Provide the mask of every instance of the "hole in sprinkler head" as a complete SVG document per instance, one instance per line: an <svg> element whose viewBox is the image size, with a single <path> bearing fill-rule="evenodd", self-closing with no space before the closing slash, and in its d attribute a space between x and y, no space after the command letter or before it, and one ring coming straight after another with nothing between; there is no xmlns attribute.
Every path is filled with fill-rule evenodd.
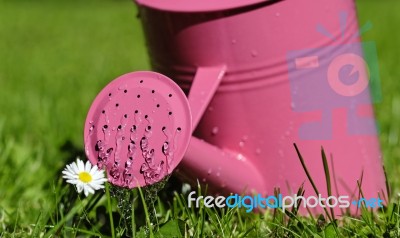
<svg viewBox="0 0 400 238"><path fill-rule="evenodd" d="M155 90L150 91L153 93L155 93Z"/></svg>
<svg viewBox="0 0 400 238"><path fill-rule="evenodd" d="M138 112L138 110L135 110L135 114L139 113Z"/></svg>
<svg viewBox="0 0 400 238"><path fill-rule="evenodd" d="M165 141L162 146L161 150L163 154L167 155L168 151L169 144L168 141Z"/></svg>
<svg viewBox="0 0 400 238"><path fill-rule="evenodd" d="M137 98L140 98L142 96L138 95L137 94Z"/></svg>
<svg viewBox="0 0 400 238"><path fill-rule="evenodd" d="M141 80L140 83L143 83L143 80Z"/></svg>
<svg viewBox="0 0 400 238"><path fill-rule="evenodd" d="M127 93L127 90L125 88L124 93Z"/></svg>
<svg viewBox="0 0 400 238"><path fill-rule="evenodd" d="M100 149L99 144L103 141L99 140L98 140L95 146L95 151L100 151Z"/></svg>
<svg viewBox="0 0 400 238"><path fill-rule="evenodd" d="M106 129L108 128L108 125L104 125L103 128Z"/></svg>
<svg viewBox="0 0 400 238"><path fill-rule="evenodd" d="M124 118L127 118L129 116L126 114L124 114Z"/></svg>
<svg viewBox="0 0 400 238"><path fill-rule="evenodd" d="M170 97L172 97L172 94L167 95Z"/></svg>
<svg viewBox="0 0 400 238"><path fill-rule="evenodd" d="M163 132L166 128L164 125L162 128L162 130Z"/></svg>
<svg viewBox="0 0 400 238"><path fill-rule="evenodd" d="M120 124L118 127L118 130L121 130L122 128L122 126Z"/></svg>
<svg viewBox="0 0 400 238"><path fill-rule="evenodd" d="M148 126L147 129L150 130L151 130L151 126Z"/></svg>
<svg viewBox="0 0 400 238"><path fill-rule="evenodd" d="M149 118L148 117L148 115L145 115L145 119Z"/></svg>
<svg viewBox="0 0 400 238"><path fill-rule="evenodd" d="M119 107L119 104L118 103L114 106Z"/></svg>
<svg viewBox="0 0 400 238"><path fill-rule="evenodd" d="M109 97L111 97L111 95L113 94L109 93Z"/></svg>
<svg viewBox="0 0 400 238"><path fill-rule="evenodd" d="M180 126L179 128L178 126L177 131L181 131L182 130Z"/></svg>
<svg viewBox="0 0 400 238"><path fill-rule="evenodd" d="M136 125L133 125L131 129L131 132L135 131L137 129Z"/></svg>
<svg viewBox="0 0 400 238"><path fill-rule="evenodd" d="M102 110L102 114L106 113L105 112L105 110Z"/></svg>
<svg viewBox="0 0 400 238"><path fill-rule="evenodd" d="M160 107L160 104L155 105L158 107L156 108Z"/></svg>
<svg viewBox="0 0 400 238"><path fill-rule="evenodd" d="M172 112L167 113L170 115L172 115Z"/></svg>

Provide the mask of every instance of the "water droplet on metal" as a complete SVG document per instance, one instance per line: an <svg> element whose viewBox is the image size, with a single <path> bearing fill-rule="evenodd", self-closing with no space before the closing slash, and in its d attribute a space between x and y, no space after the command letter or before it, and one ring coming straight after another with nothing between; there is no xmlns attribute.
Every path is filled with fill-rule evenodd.
<svg viewBox="0 0 400 238"><path fill-rule="evenodd" d="M120 176L119 168L117 167L119 167L119 163L117 162L115 162L110 172L110 176L112 177L114 183L115 183L119 180Z"/></svg>
<svg viewBox="0 0 400 238"><path fill-rule="evenodd" d="M207 173L208 173L209 176L212 172L212 169L210 168Z"/></svg>
<svg viewBox="0 0 400 238"><path fill-rule="evenodd" d="M215 136L219 131L219 128L216 126L212 128L211 134Z"/></svg>
<svg viewBox="0 0 400 238"><path fill-rule="evenodd" d="M244 161L245 159L245 157L241 154L237 154L236 159L240 161Z"/></svg>
<svg viewBox="0 0 400 238"><path fill-rule="evenodd" d="M239 143L239 147L243 148L245 144L245 142L244 141L240 141Z"/></svg>
<svg viewBox="0 0 400 238"><path fill-rule="evenodd" d="M136 150L136 146L135 142L131 140L128 146L128 152L127 157L133 159L135 155Z"/></svg>
<svg viewBox="0 0 400 238"><path fill-rule="evenodd" d="M142 151L147 153L148 143L148 139L146 137L142 137L140 141L140 147Z"/></svg>
<svg viewBox="0 0 400 238"><path fill-rule="evenodd" d="M126 187L130 187L132 180L132 167L133 161L132 163L132 158L130 158L126 161L125 166L125 168L123 173L124 185Z"/></svg>

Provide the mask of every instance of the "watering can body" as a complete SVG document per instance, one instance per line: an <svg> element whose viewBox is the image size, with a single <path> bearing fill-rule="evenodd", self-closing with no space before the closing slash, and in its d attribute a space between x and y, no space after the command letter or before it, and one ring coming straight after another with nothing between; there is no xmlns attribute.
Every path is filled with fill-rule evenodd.
<svg viewBox="0 0 400 238"><path fill-rule="evenodd" d="M384 196L385 185L380 150L373 117L370 92L366 86L368 79L358 79L358 82L344 83L334 75L346 74L341 71L342 66L354 65L347 74L350 78L356 73L360 78L367 74L362 50L363 46L357 34L358 24L353 1L312 0L292 1L240 1L217 5L209 4L166 4L156 1L139 0L139 7L153 69L170 77L189 95L189 100L199 115L199 120L187 152L178 170L181 176L192 181L206 182L211 190L229 193L241 193L245 190L271 196L278 187L282 194L294 194L303 183L307 194L315 194L299 161L292 143L297 143L306 165L321 194L327 196L325 173L321 157L321 146L327 151L331 178L335 187L332 194L339 195L357 196L361 186L364 197ZM346 18L346 25L340 23L340 14ZM320 24L329 32L317 30ZM200 85L213 85L210 90Z"/></svg>

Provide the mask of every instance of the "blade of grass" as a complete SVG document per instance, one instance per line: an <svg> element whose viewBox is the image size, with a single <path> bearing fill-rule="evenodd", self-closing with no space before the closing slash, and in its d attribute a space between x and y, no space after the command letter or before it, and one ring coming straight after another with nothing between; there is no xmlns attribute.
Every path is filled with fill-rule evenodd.
<svg viewBox="0 0 400 238"><path fill-rule="evenodd" d="M387 203L390 203L391 197L391 191L389 182L385 166L383 165L382 165L384 173L385 179L386 193L387 191L386 195L387 193L387 201L385 197L385 199ZM381 195L385 196L384 194Z"/></svg>
<svg viewBox="0 0 400 238"><path fill-rule="evenodd" d="M62 219L58 221L58 223L49 231L48 231L44 237L49 237L51 236L63 226L65 222L66 222L73 218L73 217L81 208L86 206L87 204L87 200L85 199L78 205L76 205L68 212L66 216L62 217Z"/></svg>
<svg viewBox="0 0 400 238"><path fill-rule="evenodd" d="M327 188L328 197L332 196L331 184L331 180L329 168L325 152L322 146L321 148L321 153L323 165L324 169L325 177ZM330 206L331 215L333 219L335 218L334 209L331 207Z"/></svg>
<svg viewBox="0 0 400 238"><path fill-rule="evenodd" d="M136 236L136 230L135 213L135 201L136 199L134 190L133 189L132 194L133 196L131 210L131 225L132 237L135 238Z"/></svg>
<svg viewBox="0 0 400 238"><path fill-rule="evenodd" d="M80 233L89 235L93 236L102 237L102 238L105 236L103 235L102 234L87 230L77 228L73 227L64 227L64 229L71 231L75 231L80 232Z"/></svg>
<svg viewBox="0 0 400 238"><path fill-rule="evenodd" d="M138 186L138 191L139 189L140 196L142 200L144 210L145 214L146 221L149 233L149 237L151 238L155 238L154 237L152 226L150 219L150 217L144 196L142 190L140 186Z"/></svg>
<svg viewBox="0 0 400 238"><path fill-rule="evenodd" d="M301 238L302 237L293 231L285 227L281 224L276 223L272 222L268 223L277 227L279 227L284 230L291 234L295 237L297 237Z"/></svg>
<svg viewBox="0 0 400 238"><path fill-rule="evenodd" d="M107 201L107 207L109 215L110 222L110 226L112 237L113 238L115 238L115 232L114 223L113 219L112 212L111 198L109 188L110 184L107 182L106 181L105 186Z"/></svg>
<svg viewBox="0 0 400 238"><path fill-rule="evenodd" d="M292 144L294 145L296 152L301 163L304 171L305 171L306 175L310 182L314 190L318 197L319 193L320 194L309 172L302 156L296 144L297 143ZM324 208L325 214L326 214L328 218L332 223L333 219L330 216L329 212L327 210L325 206Z"/></svg>
<svg viewBox="0 0 400 238"><path fill-rule="evenodd" d="M334 186L335 188L336 196L340 196L339 190L338 188L336 174L334 164L333 156L334 155L330 154L330 158L332 173ZM342 208L340 208L341 212L341 214L345 214L347 212Z"/></svg>
<svg viewBox="0 0 400 238"><path fill-rule="evenodd" d="M363 220L367 225L373 233L374 237L377 237L377 235L374 221L373 220L373 216L370 216L368 210L365 200L363 203L361 205L362 212L361 216ZM360 192L362 198L365 198L362 189L361 184L362 186L362 176L361 179L361 183L358 179L357 181L357 184L359 188ZM359 204L360 206L360 201Z"/></svg>

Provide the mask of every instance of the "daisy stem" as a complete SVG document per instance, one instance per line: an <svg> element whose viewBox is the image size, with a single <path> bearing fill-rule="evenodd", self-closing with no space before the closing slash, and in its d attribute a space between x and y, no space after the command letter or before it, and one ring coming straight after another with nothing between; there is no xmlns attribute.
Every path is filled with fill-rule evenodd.
<svg viewBox="0 0 400 238"><path fill-rule="evenodd" d="M110 197L109 186L110 186L108 182L106 182L105 185L107 199L108 211L110 220L111 232L112 238L115 238L115 234L114 223L112 213L111 196Z"/></svg>

